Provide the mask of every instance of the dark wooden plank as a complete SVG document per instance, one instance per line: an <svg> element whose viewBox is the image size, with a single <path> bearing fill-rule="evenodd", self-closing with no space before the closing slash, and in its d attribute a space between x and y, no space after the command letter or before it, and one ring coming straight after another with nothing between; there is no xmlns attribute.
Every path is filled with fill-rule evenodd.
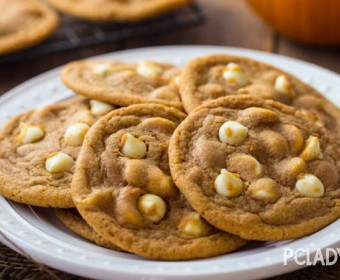
<svg viewBox="0 0 340 280"><path fill-rule="evenodd" d="M281 36L278 45L278 53L300 59L317 64L323 67L325 67L336 72L340 74L340 49L335 49L306 46L292 41L285 38Z"/></svg>

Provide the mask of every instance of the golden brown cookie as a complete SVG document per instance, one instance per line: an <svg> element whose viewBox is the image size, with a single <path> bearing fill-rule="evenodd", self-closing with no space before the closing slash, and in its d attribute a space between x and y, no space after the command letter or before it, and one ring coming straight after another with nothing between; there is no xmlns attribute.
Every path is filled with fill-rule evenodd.
<svg viewBox="0 0 340 280"><path fill-rule="evenodd" d="M101 119L91 128L85 140L76 166L76 170L72 182L72 195L77 208L82 216L93 229L107 240L127 251L149 258L167 260L193 259L214 256L234 250L245 243L239 238L216 230L202 219L190 206L175 186L170 175L168 160L168 145L170 137L177 126L186 116L179 111L169 107L153 104L140 104L117 110Z"/></svg>
<svg viewBox="0 0 340 280"><path fill-rule="evenodd" d="M63 103L47 106L18 115L9 121L4 127L0 135L0 193L6 197L17 202L38 206L61 208L74 207L70 192L70 184L74 169L74 164L79 152L85 135L99 113L103 105L99 106L91 101L91 110L89 100L79 97Z"/></svg>
<svg viewBox="0 0 340 280"><path fill-rule="evenodd" d="M75 1L63 0L48 0L54 7L63 12L70 15L92 21L107 21L130 22L134 22L144 20L171 11L191 2L191 0L122 0L79 0Z"/></svg>
<svg viewBox="0 0 340 280"><path fill-rule="evenodd" d="M179 74L180 69L168 64L163 64L146 61L140 63L136 65L112 61L77 61L66 65L62 72L62 79L65 85L79 94L121 106L125 106L137 103L157 103L175 107L181 109L182 107L175 79Z"/></svg>
<svg viewBox="0 0 340 280"><path fill-rule="evenodd" d="M214 226L246 239L263 240L280 240L296 238L315 232L340 217L339 147L329 131L308 121L301 112L284 104L250 95L244 96L235 95L223 97L199 107L182 122L171 137L169 152L171 173L176 184L195 210Z"/></svg>
<svg viewBox="0 0 340 280"><path fill-rule="evenodd" d="M332 130L337 130L340 125L340 110L313 88L291 75L270 65L247 58L222 54L217 54L194 59L187 64L183 69L179 84L183 105L186 111L190 112L197 107L206 102L223 96L237 94L253 94L266 99L272 99L304 110L306 117L322 126L325 123L328 128Z"/></svg>
<svg viewBox="0 0 340 280"><path fill-rule="evenodd" d="M67 228L86 239L91 241L95 243L100 246L118 251L122 251L118 247L111 243L107 241L95 232L86 222L80 215L76 209L72 208L73 209L56 209L57 216L60 220Z"/></svg>
<svg viewBox="0 0 340 280"><path fill-rule="evenodd" d="M23 49L39 43L49 36L50 34L54 32L58 25L59 21L57 14L39 1L33 0L0 0L1 13L0 22L0 55L5 54Z"/></svg>

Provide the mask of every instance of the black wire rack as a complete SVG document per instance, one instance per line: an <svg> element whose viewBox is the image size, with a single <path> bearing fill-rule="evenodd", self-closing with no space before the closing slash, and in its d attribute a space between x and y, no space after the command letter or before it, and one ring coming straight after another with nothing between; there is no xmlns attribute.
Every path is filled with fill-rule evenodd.
<svg viewBox="0 0 340 280"><path fill-rule="evenodd" d="M29 58L37 57L53 53L89 46L97 45L102 43L123 41L134 38L150 36L198 25L205 21L205 15L203 11L197 3L193 2L185 7L160 17L154 19L136 23L129 24L105 23L100 24L83 21L64 15L61 16L61 24L59 29L49 38L41 44L19 52L7 55L0 55L0 64L17 61Z"/></svg>

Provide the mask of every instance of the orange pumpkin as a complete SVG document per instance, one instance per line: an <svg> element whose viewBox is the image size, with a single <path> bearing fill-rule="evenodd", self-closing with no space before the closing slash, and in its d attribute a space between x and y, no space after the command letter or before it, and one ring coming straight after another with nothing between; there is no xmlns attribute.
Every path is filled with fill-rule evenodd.
<svg viewBox="0 0 340 280"><path fill-rule="evenodd" d="M340 46L340 0L248 0L248 2L259 15L270 25L277 31L290 38L304 43L325 46Z"/></svg>

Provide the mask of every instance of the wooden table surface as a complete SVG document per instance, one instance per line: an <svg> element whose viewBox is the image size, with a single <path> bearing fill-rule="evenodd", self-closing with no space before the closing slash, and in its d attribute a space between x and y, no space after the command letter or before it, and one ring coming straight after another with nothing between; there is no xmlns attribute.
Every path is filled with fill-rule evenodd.
<svg viewBox="0 0 340 280"><path fill-rule="evenodd" d="M324 49L301 45L290 41L276 34L261 21L246 4L243 0L198 0L207 15L207 22L202 25L188 29L177 31L148 38L133 39L126 42L102 44L98 46L63 52L25 61L0 65L0 94L4 93L13 87L28 79L53 68L64 64L70 61L117 50L151 46L193 44L216 45L246 48L266 51L285 55L311 62L327 68L340 74L340 49ZM334 271L335 267L328 268L322 267L312 268L308 268L309 273L297 272L279 279L289 279L298 277L302 279L331 279L326 276L331 275L332 279L339 279L340 264L337 264L336 272ZM0 266L0 271L4 268Z"/></svg>

